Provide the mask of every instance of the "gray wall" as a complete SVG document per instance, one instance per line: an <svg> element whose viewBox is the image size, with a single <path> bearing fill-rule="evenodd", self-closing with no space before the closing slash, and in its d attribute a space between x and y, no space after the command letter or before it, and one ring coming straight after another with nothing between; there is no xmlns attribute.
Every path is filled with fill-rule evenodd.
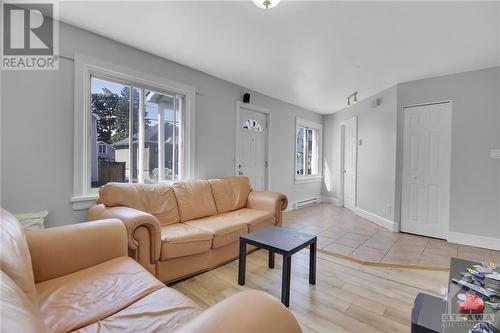
<svg viewBox="0 0 500 333"><path fill-rule="evenodd" d="M500 149L500 67L486 69L415 81L398 84L398 151L396 187L397 206L400 206L402 155L402 107L408 105L451 100L452 104L451 182L450 209L450 231L500 238L500 159L490 159L490 149Z"/></svg>
<svg viewBox="0 0 500 333"><path fill-rule="evenodd" d="M2 72L1 77L1 206L16 213L49 209L48 225L52 226L85 221L86 211L74 211L69 201L73 190L73 134L74 66L71 60L61 59L59 71L23 71ZM196 98L196 153L195 176L203 179L234 174L235 124L235 103L247 89L228 82L74 27L60 24L60 54L71 59L77 52L196 87L199 94ZM323 121L320 115L257 93L252 93L251 103L271 110L271 190L287 193L291 202L321 194L321 183L294 185L294 137L296 116L318 122Z"/></svg>
<svg viewBox="0 0 500 333"><path fill-rule="evenodd" d="M339 127L341 122L353 117L358 116L358 140L362 140L362 144L358 146L357 191L357 207L369 212L393 221L393 215L395 199L394 189L395 185L396 141L396 109L397 91L396 87L392 87L374 96L365 99L332 115L324 116L324 152L326 171L331 173L331 182L323 185L323 195L339 199L341 170L340 159L340 134ZM377 107L374 102L377 98L382 102Z"/></svg>
<svg viewBox="0 0 500 333"><path fill-rule="evenodd" d="M402 106L442 101L452 101L451 191L450 200L450 231L460 233L500 238L500 159L490 159L490 149L500 149L500 67L485 69L402 83L332 115L324 116L324 154L328 172L332 174L330 186L323 186L323 195L338 198L340 181L339 147L340 143L339 122L358 115L358 138L364 142L358 148L358 207L369 212L396 222L400 221L402 162ZM383 104L377 108L373 108L373 100L381 97ZM389 211L389 204L393 206L392 215Z"/></svg>

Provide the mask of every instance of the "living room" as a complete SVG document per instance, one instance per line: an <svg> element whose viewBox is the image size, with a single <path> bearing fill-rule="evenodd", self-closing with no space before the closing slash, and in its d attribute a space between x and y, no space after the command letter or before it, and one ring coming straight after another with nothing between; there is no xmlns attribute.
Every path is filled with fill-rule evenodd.
<svg viewBox="0 0 500 333"><path fill-rule="evenodd" d="M2 3L1 136L2 278L2 332L138 331L231 332L336 332L424 331L467 332L473 325L487 322L499 329L498 295L483 300L482 318L460 328L440 315L458 313L463 292L453 278L478 283L473 262L494 275L500 260L500 2L478 2L280 1L48 1L32 4L19 1ZM418 309L438 309L426 327ZM114 293L105 289L111 283L121 286Z"/></svg>

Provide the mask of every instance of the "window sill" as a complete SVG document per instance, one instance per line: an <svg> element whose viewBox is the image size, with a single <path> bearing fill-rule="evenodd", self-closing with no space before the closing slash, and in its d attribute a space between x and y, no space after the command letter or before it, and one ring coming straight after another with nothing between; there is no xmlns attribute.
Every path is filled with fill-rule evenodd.
<svg viewBox="0 0 500 333"><path fill-rule="evenodd" d="M87 209L96 204L96 200L98 199L98 194L96 193L92 193L86 195L74 196L70 198L70 202L72 203L73 210L83 210Z"/></svg>
<svg viewBox="0 0 500 333"><path fill-rule="evenodd" d="M308 183L321 182L323 178L322 176L303 176L301 177L296 177L295 180L295 184L301 184Z"/></svg>

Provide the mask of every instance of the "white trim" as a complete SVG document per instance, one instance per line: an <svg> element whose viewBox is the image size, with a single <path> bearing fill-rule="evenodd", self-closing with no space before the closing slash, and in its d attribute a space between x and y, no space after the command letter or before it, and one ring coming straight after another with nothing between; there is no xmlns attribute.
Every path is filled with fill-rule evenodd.
<svg viewBox="0 0 500 333"><path fill-rule="evenodd" d="M495 238L484 236L449 231L447 239L448 242L453 243L471 246L483 248L500 251L500 238Z"/></svg>
<svg viewBox="0 0 500 333"><path fill-rule="evenodd" d="M74 196L70 198L70 202L72 203L73 209L74 210L84 210L89 208L96 204L96 200L98 199L98 194L88 194L90 195L80 196Z"/></svg>
<svg viewBox="0 0 500 333"><path fill-rule="evenodd" d="M393 232L399 232L399 223L394 222L390 220L356 207L354 212L355 214L364 218L368 220Z"/></svg>
<svg viewBox="0 0 500 333"><path fill-rule="evenodd" d="M265 187L269 192L271 181L271 175L270 171L271 165L270 144L271 138L270 134L271 132L271 115L270 110L262 107L251 104L240 102L242 101L236 101L235 116L235 139L234 162L234 174L238 176L238 161L240 141L241 138L240 133L240 112L242 108L252 111L264 114L266 117L266 158L267 164L266 171L266 183Z"/></svg>
<svg viewBox="0 0 500 333"><path fill-rule="evenodd" d="M293 169L294 171L294 184L301 184L315 182L321 182L323 178L323 167L322 163L323 143L323 125L315 122L298 117L296 117L295 121L293 161L294 165ZM296 135L297 131L297 127L304 127L314 129L318 131L318 141L317 145L318 149L318 173L313 175L297 175L296 157L297 155L297 140Z"/></svg>
<svg viewBox="0 0 500 333"><path fill-rule="evenodd" d="M186 124L184 144L183 148L188 159L185 178L195 178L194 172L195 158L195 103L196 91L194 87L182 84L160 77L128 68L81 54L75 52L74 61L74 155L73 194L72 200L74 209L80 209L81 205L75 203L81 202L78 198L83 198L94 195L88 187L90 183L90 161L88 157L89 147L90 123L89 102L87 98L90 92L90 74L113 78L119 81L125 80L129 83L141 87L159 89L186 96L185 118Z"/></svg>

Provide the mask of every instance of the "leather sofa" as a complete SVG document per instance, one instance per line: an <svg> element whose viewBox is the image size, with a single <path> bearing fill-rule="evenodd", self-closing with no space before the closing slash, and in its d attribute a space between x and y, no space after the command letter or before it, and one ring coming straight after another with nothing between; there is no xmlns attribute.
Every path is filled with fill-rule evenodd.
<svg viewBox="0 0 500 333"><path fill-rule="evenodd" d="M239 236L267 226L282 226L282 211L286 209L288 201L284 194L274 192L252 191L248 177L228 177L220 179L200 180L180 182L172 184L136 184L108 183L99 189L98 204L90 208L88 214L88 221L110 218L120 219L127 226L129 255L136 260L160 280L167 283L213 268L236 258L239 250Z"/></svg>
<svg viewBox="0 0 500 333"><path fill-rule="evenodd" d="M204 311L180 293L167 287L127 255L127 233L123 223L115 219L102 220L47 229L24 232L21 226L13 215L2 209L0 213L1 232L0 277L1 332L41 333L50 332L142 332L246 332L302 332L292 313L271 296L259 291L243 291L232 296Z"/></svg>

